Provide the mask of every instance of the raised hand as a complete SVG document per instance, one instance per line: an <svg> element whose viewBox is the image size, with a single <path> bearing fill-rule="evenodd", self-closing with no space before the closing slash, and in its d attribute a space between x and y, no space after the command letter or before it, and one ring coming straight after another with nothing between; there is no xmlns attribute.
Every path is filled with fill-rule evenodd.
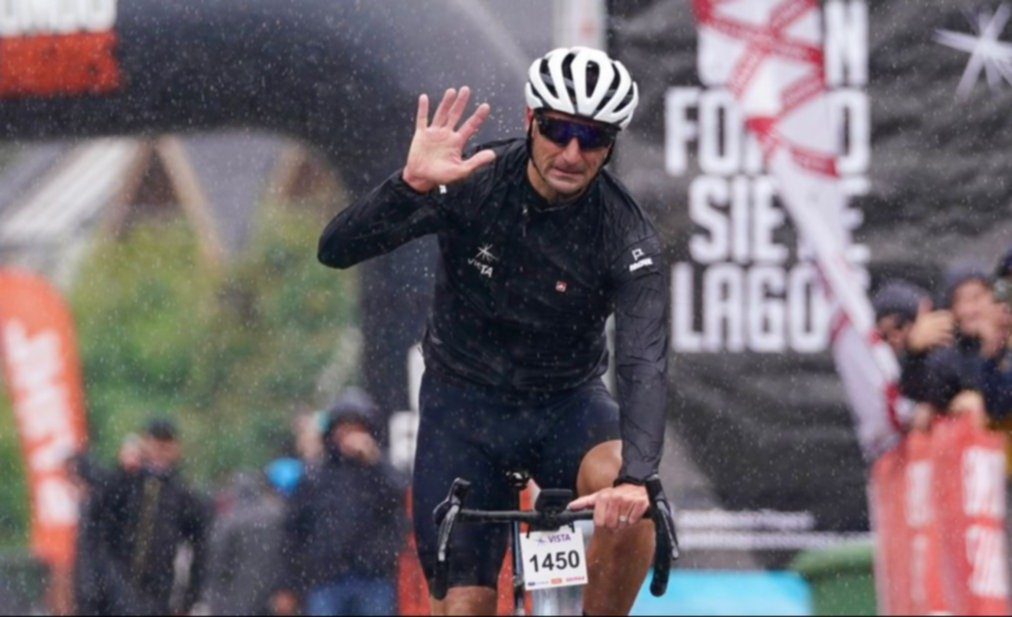
<svg viewBox="0 0 1012 617"><path fill-rule="evenodd" d="M440 185L450 184L465 179L479 168L495 160L495 153L490 150L483 150L464 161L463 154L464 146L478 131L490 112L490 106L484 103L478 106L472 115L457 128L470 98L470 89L465 86L458 91L451 88L446 91L430 123L429 118L429 99L424 93L419 98L416 125L405 167L402 173L403 180L417 192L428 192Z"/></svg>
<svg viewBox="0 0 1012 617"><path fill-rule="evenodd" d="M930 311L930 303L922 302L919 307L917 316L909 332L907 346L909 350L918 353L923 353L929 351L933 348L952 345L954 341L954 318L951 312L942 310L936 311Z"/></svg>

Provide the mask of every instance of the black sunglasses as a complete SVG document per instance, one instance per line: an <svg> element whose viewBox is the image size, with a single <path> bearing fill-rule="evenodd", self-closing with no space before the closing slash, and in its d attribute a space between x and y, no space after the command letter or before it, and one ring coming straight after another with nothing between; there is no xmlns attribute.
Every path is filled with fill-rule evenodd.
<svg viewBox="0 0 1012 617"><path fill-rule="evenodd" d="M538 112L535 116L538 126L539 132L555 144L566 147L572 139L576 138L582 150L593 150L608 147L614 144L618 132L616 128L573 122L548 116Z"/></svg>

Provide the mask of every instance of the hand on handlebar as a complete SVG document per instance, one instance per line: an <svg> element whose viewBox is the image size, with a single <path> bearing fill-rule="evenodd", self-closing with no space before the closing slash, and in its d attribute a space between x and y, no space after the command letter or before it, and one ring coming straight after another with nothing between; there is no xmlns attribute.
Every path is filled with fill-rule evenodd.
<svg viewBox="0 0 1012 617"><path fill-rule="evenodd" d="M609 487L579 498L569 504L569 510L575 510L594 509L594 522L596 527L601 527L611 530L619 530L636 524L644 517L650 506L650 501L646 487L630 484L622 484L616 487Z"/></svg>

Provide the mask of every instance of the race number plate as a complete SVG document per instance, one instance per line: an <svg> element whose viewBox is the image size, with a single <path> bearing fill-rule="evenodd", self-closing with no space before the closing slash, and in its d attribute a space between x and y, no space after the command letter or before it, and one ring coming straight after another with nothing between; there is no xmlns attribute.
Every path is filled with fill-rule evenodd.
<svg viewBox="0 0 1012 617"><path fill-rule="evenodd" d="M587 573L583 534L579 527L574 530L565 527L556 531L548 532L533 532L521 534L521 552L523 559L525 586L527 590L541 589L587 584Z"/></svg>

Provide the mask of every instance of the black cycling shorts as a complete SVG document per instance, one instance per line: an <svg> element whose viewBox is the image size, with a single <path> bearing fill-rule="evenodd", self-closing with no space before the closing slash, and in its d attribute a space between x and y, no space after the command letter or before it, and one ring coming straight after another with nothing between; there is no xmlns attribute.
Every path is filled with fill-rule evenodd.
<svg viewBox="0 0 1012 617"><path fill-rule="evenodd" d="M599 378L573 390L523 402L511 401L484 387L454 385L428 371L423 378L420 396L421 413L413 480L413 520L420 559L428 581L432 581L436 565L437 531L432 511L446 496L454 479L459 477L472 482L466 504L469 509L516 509L517 505L506 474L517 469L527 470L541 488L569 488L575 492L579 468L584 455L597 444L620 438L618 406ZM508 542L508 525L457 524L450 547L452 552L449 586L495 586Z"/></svg>

